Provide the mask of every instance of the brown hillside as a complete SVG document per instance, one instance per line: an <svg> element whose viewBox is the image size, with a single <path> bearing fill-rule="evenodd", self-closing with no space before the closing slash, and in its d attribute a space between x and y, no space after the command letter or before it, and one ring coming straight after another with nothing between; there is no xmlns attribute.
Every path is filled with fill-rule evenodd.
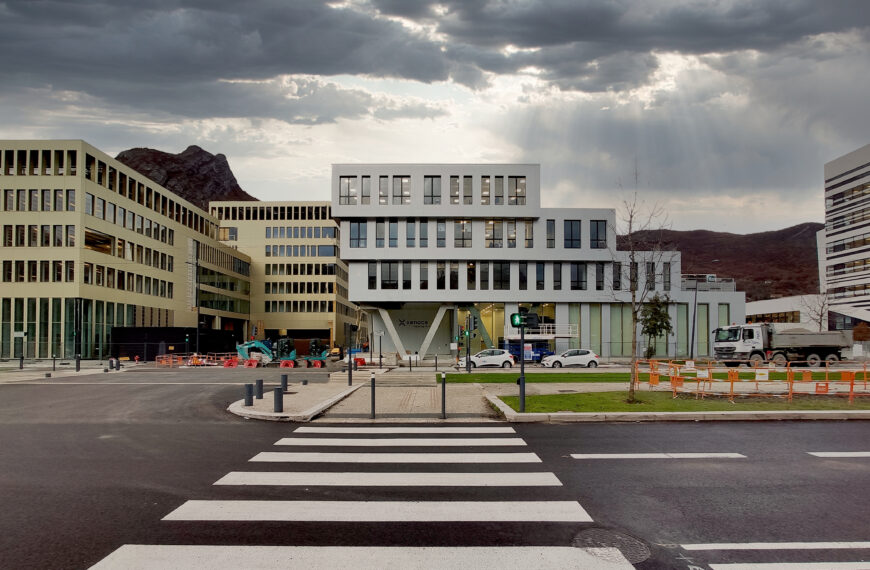
<svg viewBox="0 0 870 570"><path fill-rule="evenodd" d="M257 199L245 192L238 184L223 154L214 155L193 144L179 154L172 154L148 148L136 148L120 152L116 159L139 172L183 198L205 210L208 210L208 202L214 200L235 200L256 201Z"/></svg>
<svg viewBox="0 0 870 570"><path fill-rule="evenodd" d="M730 277L736 280L738 289L747 293L747 301L794 295L818 293L818 275L816 234L824 224L809 222L780 230L742 235L702 230L686 231L664 230L661 235L667 249L674 249L682 252L682 273L713 273L720 277ZM638 232L640 240L652 240L652 232ZM624 239L620 238L619 245L621 250Z"/></svg>

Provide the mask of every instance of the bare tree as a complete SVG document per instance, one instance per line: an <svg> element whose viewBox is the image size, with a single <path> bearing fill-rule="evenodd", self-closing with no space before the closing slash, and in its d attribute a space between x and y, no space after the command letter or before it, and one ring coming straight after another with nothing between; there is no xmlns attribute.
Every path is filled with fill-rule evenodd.
<svg viewBox="0 0 870 570"><path fill-rule="evenodd" d="M662 270L664 262L676 259L676 252L666 249L664 233L668 228L667 214L660 204L648 206L640 199L636 190L630 197L623 199L617 214L617 224L622 226L615 229L620 242L615 251L611 251L614 261L620 263L627 258L629 274L628 285L630 292L631 330L631 375L627 402L634 402L637 383L638 340L641 324L641 316L642 308L655 289L656 283L665 279L647 279L646 264L653 263L653 270ZM644 270L644 279L640 279L641 263ZM615 299L618 292L614 289Z"/></svg>
<svg viewBox="0 0 870 570"><path fill-rule="evenodd" d="M830 308L830 300L827 292L816 295L806 295L801 297L800 306L803 309L809 320L811 322L818 326L818 332L828 329L828 315Z"/></svg>

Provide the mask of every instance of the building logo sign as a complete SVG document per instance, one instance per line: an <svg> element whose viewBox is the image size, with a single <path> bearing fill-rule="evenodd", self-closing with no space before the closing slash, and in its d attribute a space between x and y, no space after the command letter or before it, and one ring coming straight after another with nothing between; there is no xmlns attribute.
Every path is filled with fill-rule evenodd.
<svg viewBox="0 0 870 570"><path fill-rule="evenodd" d="M398 319L398 326L402 327L425 328L429 326L429 321L423 320L416 320Z"/></svg>

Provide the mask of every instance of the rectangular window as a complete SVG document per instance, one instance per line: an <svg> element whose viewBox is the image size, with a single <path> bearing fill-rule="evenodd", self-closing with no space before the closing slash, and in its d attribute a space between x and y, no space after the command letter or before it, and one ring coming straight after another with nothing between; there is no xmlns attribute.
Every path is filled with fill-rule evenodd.
<svg viewBox="0 0 870 570"><path fill-rule="evenodd" d="M428 270L429 266L428 261L420 261L420 269L419 273L420 277L420 290L428 290Z"/></svg>
<svg viewBox="0 0 870 570"><path fill-rule="evenodd" d="M472 205L473 195L473 184L471 176L465 176L463 179L463 205Z"/></svg>
<svg viewBox="0 0 870 570"><path fill-rule="evenodd" d="M67 189L66 192L66 211L75 211L75 197L76 191L73 189Z"/></svg>
<svg viewBox="0 0 870 570"><path fill-rule="evenodd" d="M85 214L89 215L93 215L94 207L94 196L89 193L85 193Z"/></svg>
<svg viewBox="0 0 870 570"><path fill-rule="evenodd" d="M613 290L617 291L622 289L622 266L621 262L614 262L612 268L613 274L612 276Z"/></svg>
<svg viewBox="0 0 870 570"><path fill-rule="evenodd" d="M596 262L596 290L600 291L604 290L604 284L605 262Z"/></svg>
<svg viewBox="0 0 870 570"><path fill-rule="evenodd" d="M367 223L364 221L350 221L350 236L349 247L354 248L363 248L367 247Z"/></svg>
<svg viewBox="0 0 870 570"><path fill-rule="evenodd" d="M389 247L394 248L398 247L398 221L394 218L389 220L388 227Z"/></svg>
<svg viewBox="0 0 870 570"><path fill-rule="evenodd" d="M449 182L450 194L450 205L458 205L460 197L460 185L458 176L450 176Z"/></svg>
<svg viewBox="0 0 870 570"><path fill-rule="evenodd" d="M502 220L489 219L485 221L485 248L502 248L503 244L503 224Z"/></svg>
<svg viewBox="0 0 870 570"><path fill-rule="evenodd" d="M29 192L29 211L39 211L39 190L35 189L31 189Z"/></svg>
<svg viewBox="0 0 870 570"><path fill-rule="evenodd" d="M42 211L51 211L51 190L47 189L43 189L41 192L42 198L41 203L41 207Z"/></svg>
<svg viewBox="0 0 870 570"><path fill-rule="evenodd" d="M436 221L436 243L437 247L441 248L446 247L446 221L442 219Z"/></svg>
<svg viewBox="0 0 870 570"><path fill-rule="evenodd" d="M585 263L579 262L570 262L570 286L571 290L587 290L587 268Z"/></svg>
<svg viewBox="0 0 870 570"><path fill-rule="evenodd" d="M491 178L488 176L481 176L481 205L490 205L491 183Z"/></svg>
<svg viewBox="0 0 870 570"><path fill-rule="evenodd" d="M369 205L371 202L371 176L361 176L361 188L360 205Z"/></svg>
<svg viewBox="0 0 870 570"><path fill-rule="evenodd" d="M443 291L446 287L445 262L439 260L436 264L436 288Z"/></svg>
<svg viewBox="0 0 870 570"><path fill-rule="evenodd" d="M506 220L507 236L507 248L516 248L516 241L517 234L516 227L516 220Z"/></svg>
<svg viewBox="0 0 870 570"><path fill-rule="evenodd" d="M454 220L454 247L459 248L468 248L472 247L472 225L471 220Z"/></svg>
<svg viewBox="0 0 870 570"><path fill-rule="evenodd" d="M530 220L524 221L524 242L526 248L534 248L534 222Z"/></svg>
<svg viewBox="0 0 870 570"><path fill-rule="evenodd" d="M545 290L545 264L540 262L536 264L536 290Z"/></svg>
<svg viewBox="0 0 870 570"><path fill-rule="evenodd" d="M4 189L4 207L5 211L14 211L15 207L15 197L14 190L10 189Z"/></svg>
<svg viewBox="0 0 870 570"><path fill-rule="evenodd" d="M416 241L415 236L416 222L412 219L408 219L406 223L406 247L411 248L415 247L415 243Z"/></svg>
<svg viewBox="0 0 870 570"><path fill-rule="evenodd" d="M466 271L466 290L476 290L476 281L477 277L476 273L476 263L472 261L467 262Z"/></svg>
<svg viewBox="0 0 870 570"><path fill-rule="evenodd" d="M398 262L393 261L391 262L381 262L381 289L398 289Z"/></svg>
<svg viewBox="0 0 870 570"><path fill-rule="evenodd" d="M527 290L528 278L528 266L527 262L518 262L519 286L519 290Z"/></svg>
<svg viewBox="0 0 870 570"><path fill-rule="evenodd" d="M459 279L458 272L459 274L458 266L458 262L452 260L450 263L449 285L451 290L458 290L459 286Z"/></svg>
<svg viewBox="0 0 870 570"><path fill-rule="evenodd" d="M557 262L553 264L553 286L554 290L562 290L562 263Z"/></svg>
<svg viewBox="0 0 870 570"><path fill-rule="evenodd" d="M63 190L55 189L54 192L54 211L63 211L64 207L63 206Z"/></svg>
<svg viewBox="0 0 870 570"><path fill-rule="evenodd" d="M441 204L441 176L424 176L424 204L439 205Z"/></svg>
<svg viewBox="0 0 870 570"><path fill-rule="evenodd" d="M422 248L428 248L428 220L422 217L419 221L419 230L420 228L419 237L419 246Z"/></svg>
<svg viewBox="0 0 870 570"><path fill-rule="evenodd" d="M339 180L339 204L344 205L357 205L357 177L353 176L342 176Z"/></svg>
<svg viewBox="0 0 870 570"><path fill-rule="evenodd" d="M411 281L411 277L412 265L410 261L403 261L402 264L402 289L406 290L410 290L412 288Z"/></svg>
<svg viewBox="0 0 870 570"><path fill-rule="evenodd" d="M389 202L389 181L387 176L379 176L379 205L387 205Z"/></svg>
<svg viewBox="0 0 870 570"><path fill-rule="evenodd" d="M510 262L493 262L493 290L511 290L510 277Z"/></svg>
<svg viewBox="0 0 870 570"><path fill-rule="evenodd" d="M671 270L671 266L670 262L664 262L663 265L662 274L663 290L667 291L671 291L671 276L670 274Z"/></svg>
<svg viewBox="0 0 870 570"><path fill-rule="evenodd" d="M606 241L606 221L602 220L590 220L590 248L595 249L605 249L607 246Z"/></svg>
<svg viewBox="0 0 870 570"><path fill-rule="evenodd" d="M564 248L582 248L581 237L581 220L564 220Z"/></svg>
<svg viewBox="0 0 870 570"><path fill-rule="evenodd" d="M490 264L487 260L483 262L480 262L480 290L488 290L490 281L489 274L490 274L489 270Z"/></svg>
<svg viewBox="0 0 870 570"><path fill-rule="evenodd" d="M395 205L410 204L410 176L393 176L393 197L392 204Z"/></svg>
<svg viewBox="0 0 870 570"><path fill-rule="evenodd" d="M546 222L547 244L547 248L555 248L555 219L547 219Z"/></svg>
<svg viewBox="0 0 870 570"><path fill-rule="evenodd" d="M655 262L646 262L646 286L649 291L655 290L656 286Z"/></svg>
<svg viewBox="0 0 870 570"><path fill-rule="evenodd" d="M508 178L509 188L509 205L526 205L526 177L517 177L513 176Z"/></svg>
<svg viewBox="0 0 870 570"><path fill-rule="evenodd" d="M504 205L504 176L496 176L494 179L494 187L493 191L494 197L494 205Z"/></svg>

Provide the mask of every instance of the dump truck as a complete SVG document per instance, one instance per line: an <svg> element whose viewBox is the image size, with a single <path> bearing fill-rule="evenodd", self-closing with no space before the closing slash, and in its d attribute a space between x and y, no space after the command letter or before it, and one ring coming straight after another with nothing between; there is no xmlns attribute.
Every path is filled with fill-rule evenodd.
<svg viewBox="0 0 870 570"><path fill-rule="evenodd" d="M811 367L818 367L822 361L835 362L842 358L842 350L852 346L852 331L833 331L815 332L800 328L777 331L769 324L746 324L718 328L713 331L714 339L713 346L716 359L722 361L728 366L737 366L744 362L754 366L771 362L782 367L789 362L802 362Z"/></svg>

